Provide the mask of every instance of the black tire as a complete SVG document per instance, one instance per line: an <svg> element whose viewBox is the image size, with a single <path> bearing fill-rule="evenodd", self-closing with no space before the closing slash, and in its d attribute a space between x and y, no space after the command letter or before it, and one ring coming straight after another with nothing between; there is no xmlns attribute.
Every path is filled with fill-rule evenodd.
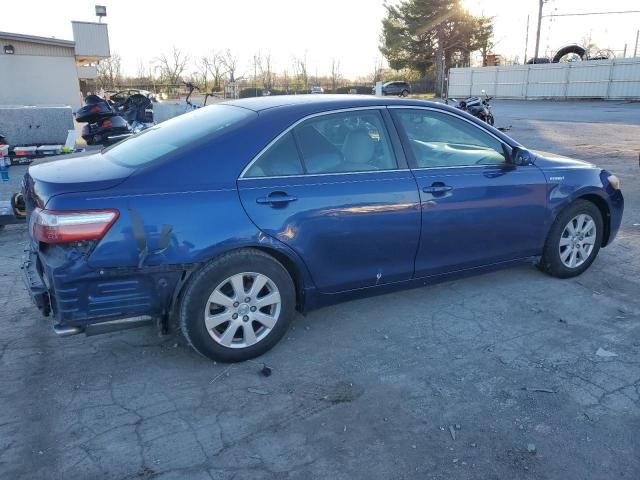
<svg viewBox="0 0 640 480"><path fill-rule="evenodd" d="M239 362L256 357L268 351L282 338L295 314L296 293L293 280L283 265L266 253L253 249L245 249L224 254L208 263L199 271L195 273L186 288L181 303L179 314L179 322L182 333L191 346L202 355L216 361L227 362ZM261 340L251 346L240 348L230 348L219 343L210 336L204 323L204 312L210 295L219 284L229 277L242 272L253 272L265 275L273 281L279 291L281 301L280 314L272 330Z"/></svg>
<svg viewBox="0 0 640 480"><path fill-rule="evenodd" d="M581 274L593 263L600 249L602 242L604 228L602 215L597 206L590 201L579 199L560 212L550 229L539 265L541 269L552 276L559 278L570 278ZM563 263L560 257L560 240L564 230L568 223L580 214L587 214L592 218L596 226L595 242L592 250L587 259L580 265L574 268L570 268Z"/></svg>
<svg viewBox="0 0 640 480"><path fill-rule="evenodd" d="M402 97L407 97L409 95L409 91L405 89L405 90L402 91L400 95Z"/></svg>

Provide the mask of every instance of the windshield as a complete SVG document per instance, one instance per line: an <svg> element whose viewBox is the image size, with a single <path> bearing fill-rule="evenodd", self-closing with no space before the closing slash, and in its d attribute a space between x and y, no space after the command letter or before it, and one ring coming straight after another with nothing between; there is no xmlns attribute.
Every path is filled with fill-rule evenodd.
<svg viewBox="0 0 640 480"><path fill-rule="evenodd" d="M226 105L213 105L179 116L159 124L102 151L106 158L118 164L130 167L137 167L147 164L194 142L205 138L212 139L244 123L253 117L258 115L254 112L243 108Z"/></svg>

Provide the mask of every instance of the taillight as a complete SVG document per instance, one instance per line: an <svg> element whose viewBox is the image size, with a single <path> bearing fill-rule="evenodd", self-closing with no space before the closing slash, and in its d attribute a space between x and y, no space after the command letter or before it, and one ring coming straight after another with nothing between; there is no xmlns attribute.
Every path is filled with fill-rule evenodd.
<svg viewBox="0 0 640 480"><path fill-rule="evenodd" d="M90 112L93 113L100 112L100 107L97 105L96 105L90 109Z"/></svg>
<svg viewBox="0 0 640 480"><path fill-rule="evenodd" d="M94 240L102 238L119 216L118 210L62 211L53 211L37 208L33 210L32 235L37 241L49 244L56 244L88 240Z"/></svg>
<svg viewBox="0 0 640 480"><path fill-rule="evenodd" d="M113 127L112 126L113 124L111 120L106 120L102 123L102 127L107 128Z"/></svg>

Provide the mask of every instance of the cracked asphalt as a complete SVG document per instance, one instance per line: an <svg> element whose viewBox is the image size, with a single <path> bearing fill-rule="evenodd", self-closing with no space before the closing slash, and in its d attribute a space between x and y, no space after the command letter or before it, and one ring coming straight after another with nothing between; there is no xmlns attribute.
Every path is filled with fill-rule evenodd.
<svg viewBox="0 0 640 480"><path fill-rule="evenodd" d="M346 303L298 317L281 343L260 359L274 370L270 377L261 376L261 363L214 364L193 352L178 333L162 338L149 328L92 337L58 338L30 302L21 281L20 255L26 235L24 226L8 226L0 235L0 479L595 479L640 478L640 200L638 157L640 146L640 104L616 102L494 102L497 125L513 125L510 135L530 147L587 159L619 175L627 202L622 228L614 244L602 251L590 270L578 278L558 281L526 266L433 286ZM12 183L0 185L0 200L9 198L25 168L11 167ZM617 356L597 356L599 347Z"/></svg>

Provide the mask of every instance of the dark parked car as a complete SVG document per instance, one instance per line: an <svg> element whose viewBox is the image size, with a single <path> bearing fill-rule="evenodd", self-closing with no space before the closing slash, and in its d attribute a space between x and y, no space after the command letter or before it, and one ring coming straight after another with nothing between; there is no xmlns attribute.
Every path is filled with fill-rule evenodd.
<svg viewBox="0 0 640 480"><path fill-rule="evenodd" d="M105 150L32 166L24 179L24 194L29 216L30 251L24 266L27 284L39 308L55 317L54 331L62 335L107 331L155 321L161 326L175 320L192 346L206 357L226 361L240 361L266 352L282 337L296 310L307 311L344 300L443 281L451 278L533 261L554 277L574 277L588 268L601 248L611 243L620 226L624 202L617 177L593 164L545 153L530 151L501 132L462 111L438 103L370 97L321 95L317 96L278 96L237 101L209 106L162 123Z"/></svg>
<svg viewBox="0 0 640 480"><path fill-rule="evenodd" d="M386 96L396 96L407 97L411 92L411 87L408 82L400 81L393 81L391 82L387 82L382 85L382 94ZM375 88L374 86L372 93L376 94L375 93Z"/></svg>

